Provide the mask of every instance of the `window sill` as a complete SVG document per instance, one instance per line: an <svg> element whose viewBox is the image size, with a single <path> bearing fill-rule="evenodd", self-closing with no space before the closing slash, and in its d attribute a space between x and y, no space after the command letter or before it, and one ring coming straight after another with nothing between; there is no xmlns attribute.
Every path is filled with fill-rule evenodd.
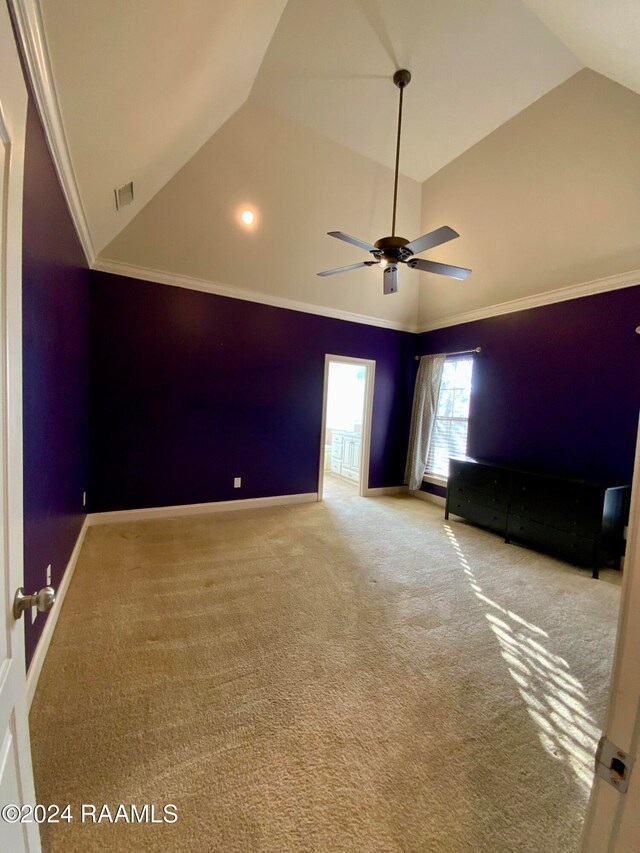
<svg viewBox="0 0 640 853"><path fill-rule="evenodd" d="M448 484L448 479L449 478L434 474L423 474L423 481L428 483L446 488Z"/></svg>

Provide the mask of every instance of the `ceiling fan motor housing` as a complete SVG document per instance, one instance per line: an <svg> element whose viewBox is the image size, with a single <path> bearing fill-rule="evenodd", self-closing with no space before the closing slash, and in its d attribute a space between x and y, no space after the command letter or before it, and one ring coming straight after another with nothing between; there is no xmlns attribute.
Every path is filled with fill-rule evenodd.
<svg viewBox="0 0 640 853"><path fill-rule="evenodd" d="M409 251L403 249L409 242L406 238L395 236L389 236L380 239L374 244L377 251L376 257L392 262L404 261L413 254Z"/></svg>

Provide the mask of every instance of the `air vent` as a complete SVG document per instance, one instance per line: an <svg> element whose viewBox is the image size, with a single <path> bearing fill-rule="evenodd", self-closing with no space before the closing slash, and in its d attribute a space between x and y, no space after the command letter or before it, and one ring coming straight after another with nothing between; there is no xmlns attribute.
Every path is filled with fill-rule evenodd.
<svg viewBox="0 0 640 853"><path fill-rule="evenodd" d="M134 197L133 188L133 183L132 181L114 190L116 207L117 210L131 203Z"/></svg>

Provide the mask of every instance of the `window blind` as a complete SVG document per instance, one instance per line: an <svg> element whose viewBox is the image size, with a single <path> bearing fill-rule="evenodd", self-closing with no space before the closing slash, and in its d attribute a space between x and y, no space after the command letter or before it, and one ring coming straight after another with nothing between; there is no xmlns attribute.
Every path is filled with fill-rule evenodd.
<svg viewBox="0 0 640 853"><path fill-rule="evenodd" d="M439 392L437 409L427 456L426 473L448 477L449 457L466 455L468 427L469 407L473 362L471 356L447 359L444 368Z"/></svg>

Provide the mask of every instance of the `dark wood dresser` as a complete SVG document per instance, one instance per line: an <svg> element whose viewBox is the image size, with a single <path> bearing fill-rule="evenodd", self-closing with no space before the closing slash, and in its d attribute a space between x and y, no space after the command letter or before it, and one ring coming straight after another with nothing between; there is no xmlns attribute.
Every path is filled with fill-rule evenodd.
<svg viewBox="0 0 640 853"><path fill-rule="evenodd" d="M451 513L500 533L507 543L512 540L554 553L570 561L591 567L594 579L598 577L600 565L612 562L618 569L624 545L623 537L630 487L569 478L466 458L451 459L445 513L445 519Z"/></svg>

